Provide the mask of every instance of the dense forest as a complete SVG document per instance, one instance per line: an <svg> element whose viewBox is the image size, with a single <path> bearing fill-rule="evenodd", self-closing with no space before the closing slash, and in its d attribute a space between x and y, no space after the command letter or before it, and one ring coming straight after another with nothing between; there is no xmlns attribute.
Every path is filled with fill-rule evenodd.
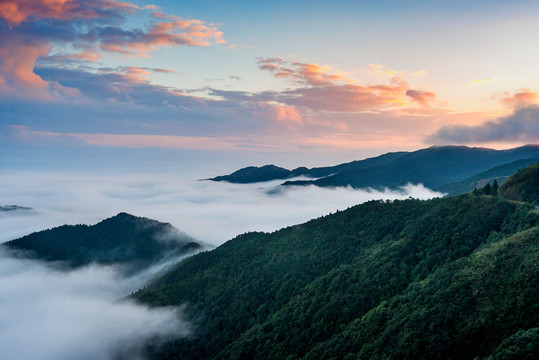
<svg viewBox="0 0 539 360"><path fill-rule="evenodd" d="M500 187L500 194L505 198L517 201L523 201L538 205L539 205L539 162L520 170Z"/></svg>
<svg viewBox="0 0 539 360"><path fill-rule="evenodd" d="M190 338L171 341L164 345L148 344L148 356L154 359L533 359L539 358L539 216L533 205L504 199L496 192L477 191L473 194L432 200L372 201L295 226L271 233L249 233L241 235L213 250L190 257L165 275L134 294L136 300L156 307L185 305L185 316L193 323L195 331ZM534 180L527 177L526 185Z"/></svg>
<svg viewBox="0 0 539 360"><path fill-rule="evenodd" d="M191 253L202 248L201 244L176 229L170 224L135 216L125 213L121 213L113 217L104 220L92 226L84 225L66 225L34 233L3 244L9 251L17 255L47 261L59 262L69 268L76 268L93 262L101 264L121 264L125 266L127 271L131 272L139 270L153 263L161 261L168 256L173 256Z"/></svg>

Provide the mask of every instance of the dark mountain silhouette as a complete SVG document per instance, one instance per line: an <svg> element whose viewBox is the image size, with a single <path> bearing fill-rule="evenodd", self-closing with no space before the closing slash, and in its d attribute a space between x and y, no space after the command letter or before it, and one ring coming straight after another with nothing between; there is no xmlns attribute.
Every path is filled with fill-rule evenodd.
<svg viewBox="0 0 539 360"><path fill-rule="evenodd" d="M461 182L480 173L501 165L507 164L519 160L539 157L539 145L528 145L507 150L497 150L482 148L472 148L464 146L438 146L411 152L388 153L377 157L330 167L309 169L305 168L299 168L291 171L273 166L260 168L252 167L245 171L240 170L232 174L211 179L212 180L247 183L257 181L262 181L259 173L264 173L265 178L278 179L285 179L301 175L320 179L313 180L287 181L282 185L314 185L324 187L350 186L356 188L365 188L369 187L379 189L387 187L394 188L410 183L414 184L421 183L432 189L440 189L449 184ZM462 192L467 192L468 188L461 188Z"/></svg>
<svg viewBox="0 0 539 360"><path fill-rule="evenodd" d="M35 233L1 244L17 255L47 261L60 262L70 268L77 268L91 263L124 265L129 272L136 271L161 260L166 257L191 253L202 248L198 242L175 229L172 225L145 218L135 216L125 213L120 213L115 216L102 221L92 226L84 225L66 225Z"/></svg>

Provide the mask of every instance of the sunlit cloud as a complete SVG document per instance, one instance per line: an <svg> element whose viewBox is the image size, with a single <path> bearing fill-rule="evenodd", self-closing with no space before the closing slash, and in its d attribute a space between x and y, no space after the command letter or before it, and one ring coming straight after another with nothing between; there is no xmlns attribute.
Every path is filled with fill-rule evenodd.
<svg viewBox="0 0 539 360"><path fill-rule="evenodd" d="M12 1L0 2L0 35L3 39L0 43L0 90L7 94L31 98L52 99L56 93L69 92L56 84L53 80L44 80L34 70L36 64L43 66L56 66L63 69L67 66L98 62L105 53L115 53L144 56L160 48L185 45L202 47L224 43L223 34L216 25L196 19L186 19L156 11L156 6L141 7L131 3L112 0L72 0L66 1L30 0ZM156 21L151 22L146 29L126 27L127 18L137 12L148 12Z"/></svg>
<svg viewBox="0 0 539 360"><path fill-rule="evenodd" d="M284 104L318 111L349 112L377 111L410 106L410 99L422 106L432 105L435 94L427 91L413 90L405 79L401 75L392 76L388 84L380 84L358 85L356 80L343 73L333 70L331 67L293 61L287 61L282 58L264 58L258 60L259 69L270 72L274 77L288 79L302 86L295 89L283 91L279 93L266 92L262 95L273 97L274 100ZM383 65L370 65L370 70L379 71L383 70ZM388 71L385 75L396 75L396 71Z"/></svg>
<svg viewBox="0 0 539 360"><path fill-rule="evenodd" d="M527 89L521 89L521 91L517 93L511 95L510 93L506 92L502 97L500 101L503 104L512 108L518 108L528 106L536 102L539 97L538 94Z"/></svg>

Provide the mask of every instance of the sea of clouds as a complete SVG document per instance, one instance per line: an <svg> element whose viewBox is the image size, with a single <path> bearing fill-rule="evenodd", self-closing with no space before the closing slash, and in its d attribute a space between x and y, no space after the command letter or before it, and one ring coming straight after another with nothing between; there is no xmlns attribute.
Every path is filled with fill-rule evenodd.
<svg viewBox="0 0 539 360"><path fill-rule="evenodd" d="M169 223L196 239L212 246L217 246L239 234L249 231L273 231L283 227L299 223L373 199L404 199L410 197L425 199L442 195L419 185L409 185L397 191L356 190L349 188L279 187L279 181L244 185L197 180L208 174L148 173L97 174L93 173L12 171L0 175L0 205L16 205L32 208L0 211L0 243L37 231L65 224L93 224L123 211ZM132 302L118 300L144 285L152 271L130 278L121 277L115 268L94 265L73 271L63 272L39 262L13 258L0 251L0 347L4 357L16 359L111 359L127 349L130 360L142 357L141 346L145 339L159 337L164 338L188 336L192 326L181 318L181 309L151 309Z"/></svg>

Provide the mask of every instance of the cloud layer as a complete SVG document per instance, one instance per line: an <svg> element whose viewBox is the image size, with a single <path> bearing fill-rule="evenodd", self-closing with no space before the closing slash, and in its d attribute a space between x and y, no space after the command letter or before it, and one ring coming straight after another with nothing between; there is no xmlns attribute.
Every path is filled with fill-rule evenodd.
<svg viewBox="0 0 539 360"><path fill-rule="evenodd" d="M181 313L178 309L151 309L126 301L115 301L142 285L140 279L120 279L113 267L92 266L71 272L57 271L35 261L14 259L0 251L0 303L2 314L0 318L0 346L3 358L23 360L40 359L46 360L91 359L112 359L117 355L121 354L131 359L139 359L142 355L142 345L146 339L180 337L187 336L190 332L190 325L180 319Z"/></svg>
<svg viewBox="0 0 539 360"><path fill-rule="evenodd" d="M308 187L277 187L278 182L243 185L194 180L216 174L190 174L174 172L118 173L102 176L87 173L35 172L16 172L0 174L0 198L7 204L26 205L33 210L0 211L0 243L36 231L64 224L94 223L122 211L171 223L188 234L207 243L218 245L238 234L250 231L271 231L307 220L372 199L389 199L413 197L427 198L439 195L421 186L409 186L398 192ZM6 358L55 360L82 359L110 359L121 351L128 351L127 358L138 359L141 355L141 345L145 339L156 337L187 336L191 330L190 325L181 320L179 309L149 309L127 302L114 301L141 286L148 278L163 267L156 267L135 278L119 278L114 268L93 266L67 273L62 273L28 260L16 260L0 253L0 305L2 312L0 319L0 348Z"/></svg>
<svg viewBox="0 0 539 360"><path fill-rule="evenodd" d="M102 176L53 172L47 173L17 172L0 176L0 197L7 205L14 204L33 208L33 212L0 212L0 227L4 230L0 236L0 243L32 232L59 225L83 223L91 224L122 211L167 222L199 240L214 244L219 244L241 233L248 231L271 231L307 220L372 199L383 199L406 198L411 195L422 199L440 195L420 186L410 187L401 192L383 192L342 188L336 189L319 188L315 186L275 188L280 181L258 184L243 185L206 181L196 181L196 178L210 177L206 170L206 174L191 174L171 172L134 173Z"/></svg>

